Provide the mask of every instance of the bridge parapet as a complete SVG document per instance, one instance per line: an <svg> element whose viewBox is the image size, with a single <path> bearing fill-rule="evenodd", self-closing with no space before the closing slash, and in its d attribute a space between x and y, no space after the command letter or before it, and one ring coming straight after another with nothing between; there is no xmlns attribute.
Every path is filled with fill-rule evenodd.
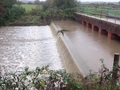
<svg viewBox="0 0 120 90"><path fill-rule="evenodd" d="M94 29L95 26L98 27L100 33L102 29L103 31L103 29L107 31L108 35L108 37L113 39L115 38L111 35L116 35L120 37L120 23L116 23L107 21L108 20L98 18L91 16L90 16L83 14L78 13L74 13L74 15L77 21L82 22L82 24L90 28L90 24L91 26L91 27L94 31L95 27Z"/></svg>

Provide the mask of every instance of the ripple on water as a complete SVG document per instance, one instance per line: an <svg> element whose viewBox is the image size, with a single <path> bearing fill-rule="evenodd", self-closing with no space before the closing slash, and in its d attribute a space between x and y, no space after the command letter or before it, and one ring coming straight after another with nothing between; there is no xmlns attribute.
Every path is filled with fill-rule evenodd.
<svg viewBox="0 0 120 90"><path fill-rule="evenodd" d="M0 28L0 70L3 72L8 70L11 71L21 70L25 67L27 66L31 68L29 69L34 69L38 66L40 67L45 65L49 65L50 67L50 69L56 69L54 70L62 69L62 65L60 59L57 49L56 44L56 42L53 36L52 35L51 31L49 26L31 26L29 27L5 27Z"/></svg>

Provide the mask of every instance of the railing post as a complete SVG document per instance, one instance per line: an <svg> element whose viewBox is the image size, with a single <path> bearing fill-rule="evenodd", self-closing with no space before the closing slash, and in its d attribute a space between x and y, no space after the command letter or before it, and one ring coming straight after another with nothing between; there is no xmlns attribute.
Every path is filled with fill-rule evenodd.
<svg viewBox="0 0 120 90"><path fill-rule="evenodd" d="M117 10L115 10L115 24L116 22L116 21L117 17L116 19L117 14Z"/></svg>
<svg viewBox="0 0 120 90"><path fill-rule="evenodd" d="M109 11L107 9L107 22L108 20Z"/></svg>
<svg viewBox="0 0 120 90"><path fill-rule="evenodd" d="M119 62L119 56L120 54L119 53L115 53L114 56L113 68L112 79L112 85L116 85L117 81L118 68L119 64L118 66Z"/></svg>
<svg viewBox="0 0 120 90"><path fill-rule="evenodd" d="M100 20L102 16L102 10L100 10Z"/></svg>

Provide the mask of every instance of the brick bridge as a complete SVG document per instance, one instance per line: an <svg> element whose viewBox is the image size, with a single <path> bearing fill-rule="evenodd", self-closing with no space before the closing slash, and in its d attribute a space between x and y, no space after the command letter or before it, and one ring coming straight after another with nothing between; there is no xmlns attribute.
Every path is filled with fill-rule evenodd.
<svg viewBox="0 0 120 90"><path fill-rule="evenodd" d="M117 23L107 21L94 17L86 15L85 15L78 13L74 13L74 15L77 21L81 23L83 25L89 28L91 28L91 29L96 31L100 33L101 34L107 35L108 38L113 39L119 39L120 41L120 22L119 24Z"/></svg>

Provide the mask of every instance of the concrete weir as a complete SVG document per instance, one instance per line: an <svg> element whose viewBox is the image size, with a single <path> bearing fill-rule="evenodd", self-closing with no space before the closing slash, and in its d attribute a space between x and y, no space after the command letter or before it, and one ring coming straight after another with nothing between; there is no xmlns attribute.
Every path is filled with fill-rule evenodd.
<svg viewBox="0 0 120 90"><path fill-rule="evenodd" d="M81 60L80 61L80 57L75 50L73 46L70 47L68 47L68 44L70 45L69 46L72 45L71 42L70 43L68 39L67 42L65 38L64 40L64 36L61 34L57 35L58 28L56 26L52 21L50 25L54 38L55 37L57 39L57 43L56 43L58 50L58 51L60 55L61 60L64 68L65 68L68 73L79 73L84 77L90 73L88 67L84 64L86 63Z"/></svg>

